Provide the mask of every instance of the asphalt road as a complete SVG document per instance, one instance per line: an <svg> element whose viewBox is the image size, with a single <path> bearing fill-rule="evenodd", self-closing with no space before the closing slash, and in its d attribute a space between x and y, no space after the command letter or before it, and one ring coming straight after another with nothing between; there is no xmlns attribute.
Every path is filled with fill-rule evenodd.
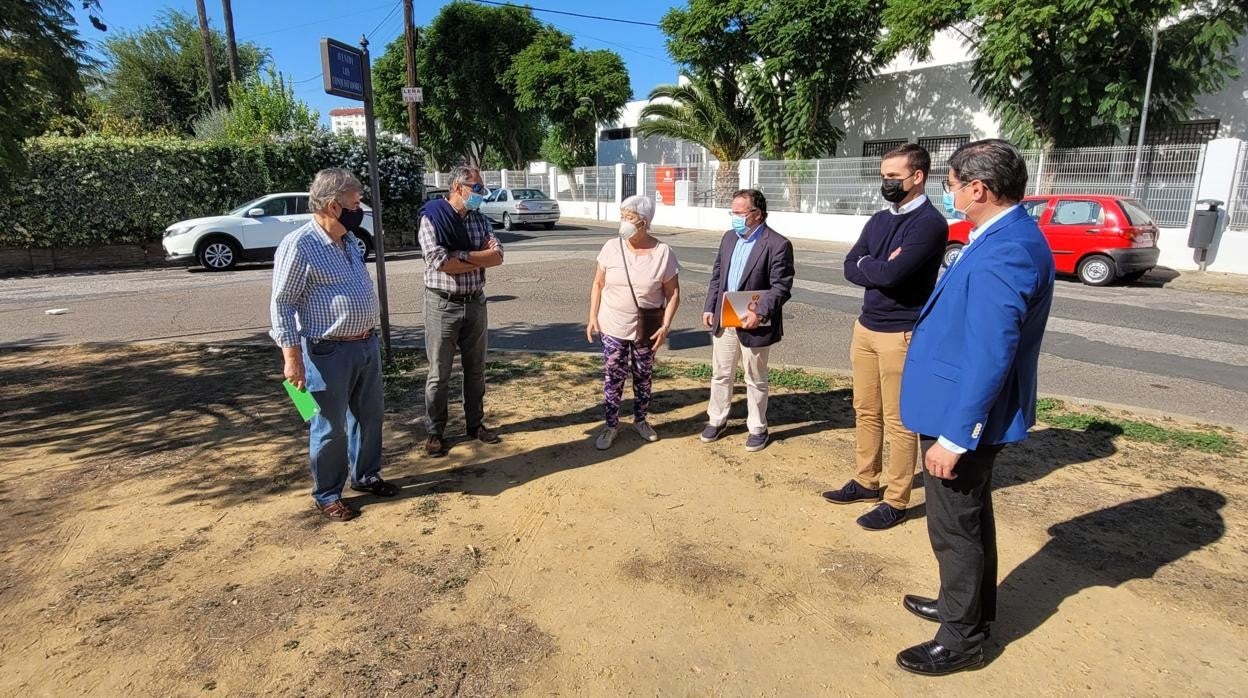
<svg viewBox="0 0 1248 698"><path fill-rule="evenodd" d="M1116 404L1248 429L1248 281L1213 290L1154 275L1135 285L1093 288L1060 278L1042 354L1040 390L1045 393ZM90 342L188 342L267 341L271 265L257 265L223 273L168 269L0 278L0 346L71 344ZM589 285L598 249L615 235L614 229L587 225L561 225L557 230L499 233L507 251L506 265L489 272L491 348L594 351L583 335ZM772 364L848 371L850 330L861 303L861 290L844 280L841 270L846 245L797 241L797 279L794 297L786 308L786 338L772 353ZM671 353L684 359L709 360L710 348L708 333L697 328L718 235L675 230L664 236L681 260L684 299L671 340ZM387 260L391 321L396 344L421 344L423 263L417 254L399 254ZM66 309L63 315L47 315L50 309Z"/></svg>

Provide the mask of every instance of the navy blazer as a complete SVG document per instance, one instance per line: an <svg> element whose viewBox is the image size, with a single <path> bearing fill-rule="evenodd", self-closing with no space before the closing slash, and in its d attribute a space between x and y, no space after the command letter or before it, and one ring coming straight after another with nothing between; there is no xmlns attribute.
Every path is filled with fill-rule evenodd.
<svg viewBox="0 0 1248 698"><path fill-rule="evenodd" d="M746 268L742 278L742 291L764 291L756 314L770 319L770 324L750 330L738 329L738 338L743 346L758 348L772 345L780 341L783 335L782 307L790 298L795 274L793 246L789 240L764 224L763 230L746 261ZM713 333L717 335L724 329L720 325L720 308L738 235L730 229L723 237L712 270L704 312L712 313L714 318Z"/></svg>
<svg viewBox="0 0 1248 698"><path fill-rule="evenodd" d="M1038 363L1041 344L1053 297L1055 272L1052 252L1036 222L1018 205L964 248L959 259L942 277L919 316L905 362L900 399L901 418L909 430L933 437L942 436L967 449L1022 441L1035 421Z"/></svg>

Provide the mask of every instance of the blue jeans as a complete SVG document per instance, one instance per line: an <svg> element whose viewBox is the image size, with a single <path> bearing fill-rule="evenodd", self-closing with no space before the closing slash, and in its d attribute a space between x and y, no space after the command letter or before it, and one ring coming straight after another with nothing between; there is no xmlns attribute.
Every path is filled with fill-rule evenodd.
<svg viewBox="0 0 1248 698"><path fill-rule="evenodd" d="M346 342L303 340L303 354L307 387L320 406L320 413L310 420L310 460L313 483L312 495L318 504L325 505L339 499L349 474L354 485L364 485L380 480L384 399L379 341L375 335L365 340Z"/></svg>

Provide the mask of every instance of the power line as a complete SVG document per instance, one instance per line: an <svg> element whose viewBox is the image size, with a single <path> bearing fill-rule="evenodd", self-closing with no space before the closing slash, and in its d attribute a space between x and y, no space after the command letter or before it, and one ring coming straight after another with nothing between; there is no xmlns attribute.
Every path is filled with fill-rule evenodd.
<svg viewBox="0 0 1248 698"><path fill-rule="evenodd" d="M391 10L367 35L371 41L373 35L381 28L381 26L391 19L402 4L402 0L398 0L394 5Z"/></svg>
<svg viewBox="0 0 1248 698"><path fill-rule="evenodd" d="M384 4L363 8L349 15L342 15L320 19L296 25L293 25L271 30L239 37L240 40L248 40L280 33L297 30L308 27L333 21L337 21L350 18L356 16L360 12L365 12L384 8L389 6L389 2Z"/></svg>
<svg viewBox="0 0 1248 698"><path fill-rule="evenodd" d="M585 14L556 10L540 8L526 5L522 6L507 2L499 2L492 0L473 0L476 2L489 5L507 7L514 7L520 9L527 9L531 11L570 16L581 18L613 22L658 28L660 25L656 23Z"/></svg>

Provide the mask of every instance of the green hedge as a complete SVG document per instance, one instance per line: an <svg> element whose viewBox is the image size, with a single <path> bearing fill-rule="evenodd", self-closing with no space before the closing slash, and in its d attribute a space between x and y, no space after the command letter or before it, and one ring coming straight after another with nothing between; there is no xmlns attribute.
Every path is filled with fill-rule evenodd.
<svg viewBox="0 0 1248 698"><path fill-rule="evenodd" d="M30 174L12 183L11 191L0 194L0 246L27 247L63 247L157 241L167 226L182 219L220 214L262 194L281 191L304 191L316 170L335 165L353 170L366 188L365 200L370 201L366 143L358 138L319 132L257 145L162 138L52 137L33 139L26 146ZM422 156L408 146L387 140L378 143L385 223L389 232L413 231L423 192Z"/></svg>

